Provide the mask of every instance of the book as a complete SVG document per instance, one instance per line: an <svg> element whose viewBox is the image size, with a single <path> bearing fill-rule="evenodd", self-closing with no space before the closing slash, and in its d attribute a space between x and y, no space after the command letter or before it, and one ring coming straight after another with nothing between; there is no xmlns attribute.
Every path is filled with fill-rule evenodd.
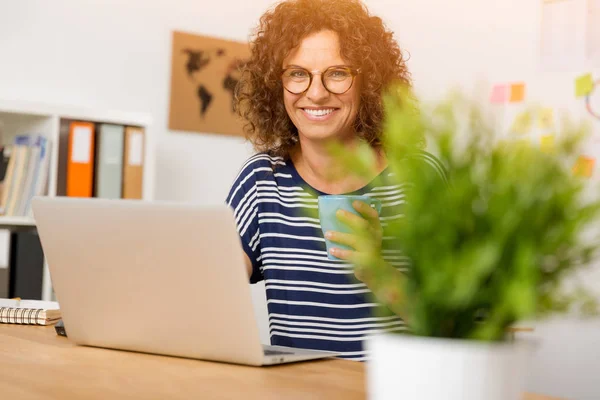
<svg viewBox="0 0 600 400"><path fill-rule="evenodd" d="M13 144L11 147L10 153L11 153L5 174L5 177L3 181L2 196L0 203L0 214L7 215L8 206L12 192L14 192L15 181L15 177L17 168L18 158L22 157L22 150Z"/></svg>
<svg viewBox="0 0 600 400"><path fill-rule="evenodd" d="M1 146L0 155L0 203L2 198L5 186L5 181L9 162L11 154L12 146L10 145Z"/></svg>
<svg viewBox="0 0 600 400"><path fill-rule="evenodd" d="M11 324L42 325L51 325L59 321L61 316L58 302L30 300L0 299L0 323Z"/></svg>
<svg viewBox="0 0 600 400"><path fill-rule="evenodd" d="M1 190L0 201L0 214L15 216L32 216L30 203L33 196L44 194L47 189L49 162L50 155L49 151L50 141L42 135L32 134L15 136L13 144L2 148L0 168L0 186Z"/></svg>
<svg viewBox="0 0 600 400"><path fill-rule="evenodd" d="M33 217L33 212L31 207L31 203L34 196L40 196L47 193L48 185L48 177L50 165L50 141L46 138L42 136L38 136L35 141L34 145L36 149L36 155L33 171L29 184L27 187L27 193L24 197L20 215L23 215Z"/></svg>
<svg viewBox="0 0 600 400"><path fill-rule="evenodd" d="M17 162L15 167L13 180L9 186L9 193L5 211L5 215L18 215L18 209L22 194L27 178L32 151L31 144L34 137L27 135L19 135L14 140L14 145L13 152L15 153Z"/></svg>

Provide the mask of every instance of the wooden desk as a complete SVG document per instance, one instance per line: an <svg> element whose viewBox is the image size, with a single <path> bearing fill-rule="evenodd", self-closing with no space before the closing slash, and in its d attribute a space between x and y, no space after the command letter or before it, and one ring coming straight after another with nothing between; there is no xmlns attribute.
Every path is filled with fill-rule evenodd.
<svg viewBox="0 0 600 400"><path fill-rule="evenodd" d="M55 335L54 327L28 326L0 324L0 363L3 371L0 375L0 391L2 398L27 399L50 398L61 399L111 399L116 398L139 399L309 399L366 399L365 388L364 363L340 360L324 360L267 367L250 367L89 347L75 346L65 338ZM523 400L554 400L548 396L526 395Z"/></svg>

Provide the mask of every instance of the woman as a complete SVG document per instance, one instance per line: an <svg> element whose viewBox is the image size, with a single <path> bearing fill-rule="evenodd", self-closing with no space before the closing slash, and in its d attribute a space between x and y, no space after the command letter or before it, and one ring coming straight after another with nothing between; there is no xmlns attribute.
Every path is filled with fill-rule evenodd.
<svg viewBox="0 0 600 400"><path fill-rule="evenodd" d="M265 281L272 344L339 352L344 359L364 360L367 356L361 342L369 335L380 330L397 331L405 329L405 323L397 316L377 317L369 294L396 296L396 303L401 304L401 294L393 292L402 276L398 271L396 282L374 282L354 267L368 256L363 250L382 244L381 222L398 216L397 206L403 203L403 187L386 185L386 160L380 141L383 114L381 91L393 83L410 84L409 74L393 34L357 0L288 0L263 15L252 45L252 53L237 89L237 108L247 122L247 132L258 153L245 163L231 188L227 201L234 211L251 282ZM342 211L337 216L352 227L370 227L372 243L366 246L353 235L329 232L331 241L349 245L353 250L332 249L332 254L351 263L329 260L318 219L308 217L308 212L317 208L317 196L324 194L363 194L379 198L383 204L380 216L364 203L356 202L354 206L363 218ZM348 175L326 149L332 141L352 150L361 142L369 143L377 164L377 171L369 178ZM407 264L397 249L387 250L383 245L382 255L388 262L384 267L402 269Z"/></svg>

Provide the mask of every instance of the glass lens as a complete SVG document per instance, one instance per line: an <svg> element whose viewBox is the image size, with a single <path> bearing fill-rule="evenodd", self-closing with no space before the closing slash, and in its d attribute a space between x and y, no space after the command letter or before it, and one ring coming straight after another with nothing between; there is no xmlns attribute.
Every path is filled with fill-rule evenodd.
<svg viewBox="0 0 600 400"><path fill-rule="evenodd" d="M285 71L282 78L284 87L289 91L293 93L301 93L305 91L308 87L310 82L310 75L307 70L301 69L290 69Z"/></svg>
<svg viewBox="0 0 600 400"><path fill-rule="evenodd" d="M331 92L340 94L346 92L352 86L353 78L351 70L347 68L336 68L338 67L329 69L325 72L323 77L326 88Z"/></svg>

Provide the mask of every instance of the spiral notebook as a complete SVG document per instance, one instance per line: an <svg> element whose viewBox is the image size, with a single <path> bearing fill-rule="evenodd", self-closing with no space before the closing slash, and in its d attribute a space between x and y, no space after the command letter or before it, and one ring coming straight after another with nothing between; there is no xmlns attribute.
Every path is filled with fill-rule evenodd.
<svg viewBox="0 0 600 400"><path fill-rule="evenodd" d="M38 325L51 325L59 321L61 316L58 302L31 300L0 299L0 323L11 324Z"/></svg>

